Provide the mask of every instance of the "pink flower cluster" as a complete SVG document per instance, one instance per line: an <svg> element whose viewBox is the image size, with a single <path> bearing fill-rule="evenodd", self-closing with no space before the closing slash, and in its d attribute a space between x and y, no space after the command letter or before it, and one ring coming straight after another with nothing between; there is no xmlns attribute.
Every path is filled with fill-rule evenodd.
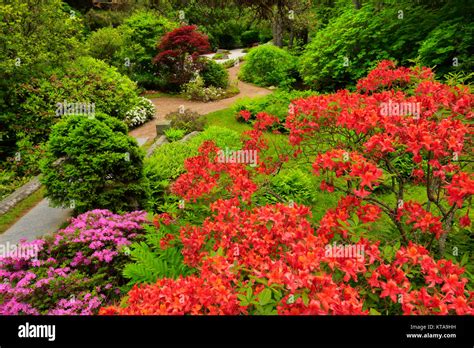
<svg viewBox="0 0 474 348"><path fill-rule="evenodd" d="M0 257L0 315L37 314L63 315L68 314L88 315L97 313L99 307L114 299L118 295L111 283L123 281L121 277L121 267L128 258L121 250L139 237L143 229L142 224L147 223L146 212L134 212L118 216L107 210L93 210L72 219L70 225L50 238L41 239L30 242L20 241L21 249L35 250L35 253L25 253Z"/></svg>

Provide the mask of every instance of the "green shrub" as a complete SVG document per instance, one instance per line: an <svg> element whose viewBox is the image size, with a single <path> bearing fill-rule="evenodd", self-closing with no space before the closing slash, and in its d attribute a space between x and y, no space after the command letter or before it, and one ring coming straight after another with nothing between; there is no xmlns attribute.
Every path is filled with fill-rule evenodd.
<svg viewBox="0 0 474 348"><path fill-rule="evenodd" d="M171 142L177 141L183 138L186 133L186 131L182 129L171 128L164 130L164 133L167 139Z"/></svg>
<svg viewBox="0 0 474 348"><path fill-rule="evenodd" d="M435 70L438 75L443 75L449 72L459 71L472 72L474 63L471 57L472 51L472 39L474 36L474 24L471 22L465 22L460 19L448 21L442 23L429 33L419 49L420 63L427 66L432 66L436 65Z"/></svg>
<svg viewBox="0 0 474 348"><path fill-rule="evenodd" d="M402 65L408 65L410 59L415 59L420 43L436 24L435 12L419 6L384 6L380 11L370 4L365 4L362 8L357 10L352 6L347 6L341 15L333 18L326 27L318 31L306 49L299 62L299 71L305 83L312 89L330 91L342 88L349 88L354 86L357 80L366 75L380 60L389 59L397 60ZM398 12L403 8L403 13Z"/></svg>
<svg viewBox="0 0 474 348"><path fill-rule="evenodd" d="M146 186L143 177L143 152L139 147L135 139L127 135L127 126L122 122L114 118L99 113L93 118L89 118L82 115L72 115L67 117L53 127L51 135L47 144L45 158L41 161L42 181L47 190L46 195L55 206L73 206L76 212L82 212L97 208L104 208L114 211L136 210L143 206L146 199Z"/></svg>
<svg viewBox="0 0 474 348"><path fill-rule="evenodd" d="M250 30L243 32L241 35L241 42L244 47L248 47L252 45L253 44L258 43L260 40L259 34L261 34L256 30Z"/></svg>
<svg viewBox="0 0 474 348"><path fill-rule="evenodd" d="M120 74L115 68L108 66L105 62L89 57L80 57L63 71L59 70L48 78L32 79L28 84L23 84L17 92L21 104L19 113L15 123L18 129L28 134L29 138L36 144L47 140L52 125L59 119L63 112L57 103L84 103L90 106L94 103L96 112L102 112L122 120L125 118L125 113L136 103L138 98L136 85L127 77Z"/></svg>
<svg viewBox="0 0 474 348"><path fill-rule="evenodd" d="M285 50L270 44L266 44L251 49L247 55L243 65L239 76L242 80L262 86L272 86L289 87L296 82L296 75L295 71L296 67L295 62L295 58Z"/></svg>
<svg viewBox="0 0 474 348"><path fill-rule="evenodd" d="M63 2L59 0L51 0L47 1L0 1L0 142L0 162L16 152L17 135L22 132L36 132L36 128L43 128L42 116L38 114L44 110L40 108L35 110L33 115L26 116L26 118L33 117L28 126L24 126L24 110L22 109L24 101L17 95L23 84L30 84L34 79L38 80L49 77L53 69L61 69L69 65L77 57L85 53L81 44L83 29L80 16L73 17L63 9Z"/></svg>
<svg viewBox="0 0 474 348"><path fill-rule="evenodd" d="M220 88L227 88L229 81L229 75L227 71L221 64L217 63L212 60L206 60L206 64L200 73L204 81L206 87L212 86Z"/></svg>
<svg viewBox="0 0 474 348"><path fill-rule="evenodd" d="M224 54L222 53L217 53L211 58L214 60L219 60L224 58Z"/></svg>
<svg viewBox="0 0 474 348"><path fill-rule="evenodd" d="M199 76L182 86L182 92L188 99L193 100L207 102L222 99L226 97L226 91L221 88L213 86L206 87L203 78Z"/></svg>
<svg viewBox="0 0 474 348"><path fill-rule="evenodd" d="M95 58L103 60L112 65L114 56L118 53L119 50L123 48L125 40L122 33L119 29L111 27L105 27L99 29L91 34L86 43L90 55Z"/></svg>
<svg viewBox="0 0 474 348"><path fill-rule="evenodd" d="M239 121L244 121L238 113L242 110L250 111L251 115L252 115L249 121L255 118L256 114L260 112L265 112L278 117L281 121L285 120L289 110L289 106L292 101L300 98L304 98L315 94L317 92L311 91L300 91L294 90L290 91L278 90L273 93L265 96L250 98L248 97L239 99L234 105L233 109Z"/></svg>
<svg viewBox="0 0 474 348"><path fill-rule="evenodd" d="M128 18L124 22L118 29L122 35L124 43L119 51L115 54L114 61L114 65L118 67L121 72L128 75L132 80L137 81L138 85L144 88L153 89L161 88L165 82L163 79L153 73L153 67L152 60L156 52L156 46L166 32L168 32L178 27L177 23L171 21L155 12L147 10L141 10L135 12Z"/></svg>
<svg viewBox="0 0 474 348"><path fill-rule="evenodd" d="M205 119L198 113L187 109L182 112L178 111L169 113L165 117L165 119L170 120L170 126L174 128L181 129L185 130L188 133L194 131L200 131L204 129Z"/></svg>

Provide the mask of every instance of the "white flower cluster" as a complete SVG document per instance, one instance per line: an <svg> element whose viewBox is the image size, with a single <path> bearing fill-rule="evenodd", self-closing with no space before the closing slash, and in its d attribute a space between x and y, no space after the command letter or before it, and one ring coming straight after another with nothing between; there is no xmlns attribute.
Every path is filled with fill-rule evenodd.
<svg viewBox="0 0 474 348"><path fill-rule="evenodd" d="M144 123L148 120L153 118L155 114L155 107L153 103L148 99L143 97L139 97L139 100L136 106L126 112L125 117L125 121L129 127L136 127Z"/></svg>
<svg viewBox="0 0 474 348"><path fill-rule="evenodd" d="M204 81L199 75L196 79L184 85L182 90L186 97L191 100L197 100L207 102L221 99L226 97L226 92L224 89L212 86L204 87Z"/></svg>

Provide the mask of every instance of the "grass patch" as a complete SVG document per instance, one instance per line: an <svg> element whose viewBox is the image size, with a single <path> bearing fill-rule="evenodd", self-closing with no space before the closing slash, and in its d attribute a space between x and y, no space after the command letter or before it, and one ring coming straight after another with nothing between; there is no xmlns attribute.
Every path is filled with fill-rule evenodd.
<svg viewBox="0 0 474 348"><path fill-rule="evenodd" d="M3 233L43 199L45 191L45 188L42 186L35 192L31 195L20 202L8 212L0 217L0 234Z"/></svg>

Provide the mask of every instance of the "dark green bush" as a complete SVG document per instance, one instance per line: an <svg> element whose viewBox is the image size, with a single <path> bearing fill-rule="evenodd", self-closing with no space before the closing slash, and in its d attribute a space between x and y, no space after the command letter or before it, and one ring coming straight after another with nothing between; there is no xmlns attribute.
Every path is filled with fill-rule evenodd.
<svg viewBox="0 0 474 348"><path fill-rule="evenodd" d="M226 69L220 64L208 58L204 67L200 73L204 81L206 87L212 86L220 88L227 88L229 81L229 75Z"/></svg>
<svg viewBox="0 0 474 348"><path fill-rule="evenodd" d="M379 10L369 3L358 10L351 6L347 6L342 14L332 19L326 27L318 31L300 59L299 71L305 83L313 89L329 91L354 86L357 80L362 77L382 59L396 59L401 65L409 65L410 60L416 58L420 43L437 23L436 11L428 11L420 6L386 6Z"/></svg>
<svg viewBox="0 0 474 348"><path fill-rule="evenodd" d="M114 118L99 113L93 118L77 115L68 116L53 127L51 135L46 147L45 158L41 161L42 181L47 190L46 195L55 206L73 206L76 212L82 212L93 209L102 208L108 209L116 212L137 210L144 206L146 199L146 185L143 176L143 151L139 147L135 139L127 135L128 129L124 123Z"/></svg>
<svg viewBox="0 0 474 348"><path fill-rule="evenodd" d="M247 55L239 75L242 80L262 86L272 86L289 87L296 82L296 72L295 58L285 50L269 44L265 44L251 49Z"/></svg>
<svg viewBox="0 0 474 348"><path fill-rule="evenodd" d="M128 12L124 11L114 11L94 9L90 9L84 16L84 23L88 30L93 31L97 30L104 27L110 27L108 26L116 27L123 23L123 21L129 16Z"/></svg>
<svg viewBox="0 0 474 348"><path fill-rule="evenodd" d="M460 71L471 72L474 67L474 63L472 58L474 29L474 25L472 22L464 21L460 18L444 22L431 31L421 45L419 51L420 63L427 66L432 66L436 65L435 70L437 75L443 75L450 72Z"/></svg>
<svg viewBox="0 0 474 348"><path fill-rule="evenodd" d="M248 47L252 45L253 44L258 43L260 39L260 32L254 29L253 30L249 30L242 33L241 36L241 42L244 47Z"/></svg>

